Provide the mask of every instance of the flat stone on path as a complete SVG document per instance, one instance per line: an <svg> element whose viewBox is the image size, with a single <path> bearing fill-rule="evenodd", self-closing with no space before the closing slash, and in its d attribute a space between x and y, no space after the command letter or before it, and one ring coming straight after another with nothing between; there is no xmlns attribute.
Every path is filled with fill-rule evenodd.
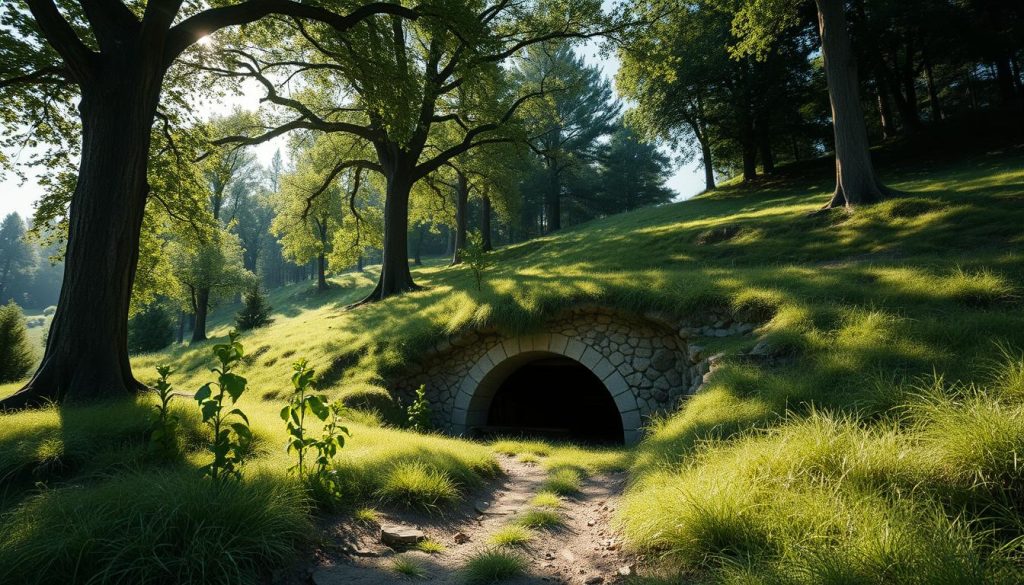
<svg viewBox="0 0 1024 585"><path fill-rule="evenodd" d="M391 524L393 525L381 525L381 543L390 546L412 546L426 539L426 535L420 530L411 526Z"/></svg>

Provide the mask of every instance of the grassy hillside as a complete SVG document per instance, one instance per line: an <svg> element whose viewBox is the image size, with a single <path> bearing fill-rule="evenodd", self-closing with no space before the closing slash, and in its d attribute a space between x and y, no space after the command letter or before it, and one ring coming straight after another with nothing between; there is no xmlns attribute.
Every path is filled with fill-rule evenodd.
<svg viewBox="0 0 1024 585"><path fill-rule="evenodd" d="M223 574L250 578L282 562L313 533L300 488L287 477L280 409L294 360L305 356L317 370L319 387L377 414L353 414L352 437L339 468L351 502L370 501L401 489L415 463L453 482L455 498L495 471L491 447L378 427L380 419L400 419L381 385L388 371L441 335L490 323L512 332L527 331L564 306L584 301L685 315L702 307L723 306L765 322L748 341L722 346L732 354L707 387L673 414L651 424L649 438L632 452L588 453L592 468L629 466L633 480L620 521L630 545L657 560L658 574L713 581L774 582L1020 582L1024 489L1024 365L1024 316L1020 299L1024 269L1024 150L1009 147L949 163L922 160L884 165L883 179L907 195L849 213L812 214L828 199L832 178L824 165L798 169L752 188L731 186L687 202L620 215L498 251L481 292L466 269L432 264L413 271L426 290L348 312L343 308L370 288L373 275L342 275L326 296L292 285L274 293L275 323L242 336L250 357L240 371L251 385L240 406L250 414L259 440L258 455L236 493L223 493L189 480L207 455L195 449L200 437L193 405L180 400L187 456L179 465L154 467L144 456L146 402L0 416L0 506L10 514L0 537L0 578L25 578L46 558L53 575L142 570L143 559L171 555L180 581L202 564L192 552L160 548L183 534L236 557ZM158 363L175 365L174 384L185 393L210 380L210 342L133 358L136 375L149 382ZM173 517L139 535L125 528L156 517L169 502L186 502L224 534L245 525L251 542L230 542ZM771 366L748 363L737 355L763 340L777 358ZM92 513L107 495L125 492L116 510ZM226 336L232 311L224 307L211 333ZM83 550L98 550L96 566L75 565ZM410 500L437 503L446 499L425 488ZM580 457L554 450L551 466ZM114 555L127 538L139 544L128 555ZM521 453L530 447L508 442L499 449Z"/></svg>

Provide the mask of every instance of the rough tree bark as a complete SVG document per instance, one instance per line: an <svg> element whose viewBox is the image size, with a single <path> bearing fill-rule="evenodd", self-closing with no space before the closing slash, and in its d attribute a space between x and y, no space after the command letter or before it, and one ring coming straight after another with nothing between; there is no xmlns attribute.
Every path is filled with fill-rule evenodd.
<svg viewBox="0 0 1024 585"><path fill-rule="evenodd" d="M816 0L824 61L832 112L835 141L836 167L836 187L832 198L825 209L871 203L882 199L888 192L876 176L871 157L866 127L860 101L855 58L851 47L842 0Z"/></svg>
<svg viewBox="0 0 1024 585"><path fill-rule="evenodd" d="M372 302L419 289L411 275L408 258L408 224L410 195L414 180L415 159L402 151L396 145L378 145L377 152L387 182L384 210L383 243L381 272L376 286L368 296L357 304Z"/></svg>
<svg viewBox="0 0 1024 585"><path fill-rule="evenodd" d="M96 77L83 86L79 108L82 124L82 151L79 176L70 206L69 227L62 286L42 362L31 380L17 393L0 402L0 409L14 409L38 405L48 401L85 401L129 395L144 387L133 378L127 351L127 317L139 250L140 233L148 191L147 170L151 131L161 89L164 69L152 66L140 47L126 47L121 54L108 58L91 73Z"/></svg>
<svg viewBox="0 0 1024 585"><path fill-rule="evenodd" d="M701 149L702 157L702 164L704 169L705 181L705 191L713 191L716 187L714 174L713 161L711 148L709 142L702 132L698 137Z"/></svg>
<svg viewBox="0 0 1024 585"><path fill-rule="evenodd" d="M206 327L209 308L210 288L200 288L195 293L193 297L193 313L195 317L191 340L193 342L201 342L207 339Z"/></svg>
<svg viewBox="0 0 1024 585"><path fill-rule="evenodd" d="M468 224L468 202L469 186L468 179L464 173L457 171L457 180L455 192L456 198L456 224L454 232L454 244L450 266L458 265L461 261L461 256L466 244L466 239Z"/></svg>
<svg viewBox="0 0 1024 585"><path fill-rule="evenodd" d="M326 277L326 268L327 262L325 253L322 252L318 254L317 261L317 289L320 291L325 291L329 289Z"/></svg>

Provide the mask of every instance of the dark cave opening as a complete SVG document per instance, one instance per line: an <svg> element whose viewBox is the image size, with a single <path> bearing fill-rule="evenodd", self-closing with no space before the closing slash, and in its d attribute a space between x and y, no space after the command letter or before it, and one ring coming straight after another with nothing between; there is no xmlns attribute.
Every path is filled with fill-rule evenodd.
<svg viewBox="0 0 1024 585"><path fill-rule="evenodd" d="M528 362L516 369L502 382L493 397L488 411L487 430L493 434L520 436L533 436L597 444L623 444L623 422L614 400L600 379L580 362L564 357L547 357Z"/></svg>

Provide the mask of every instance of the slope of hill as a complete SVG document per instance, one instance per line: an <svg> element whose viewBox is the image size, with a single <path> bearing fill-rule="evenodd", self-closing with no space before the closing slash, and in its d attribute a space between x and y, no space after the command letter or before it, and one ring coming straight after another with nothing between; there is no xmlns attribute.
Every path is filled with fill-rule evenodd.
<svg viewBox="0 0 1024 585"><path fill-rule="evenodd" d="M492 450L485 445L376 427L402 418L381 386L384 375L442 335L489 324L513 332L529 331L559 309L580 301L681 315L716 305L765 321L750 339L708 343L728 355L707 386L670 416L652 423L648 439L636 449L615 454L618 466L629 465L631 481L620 523L630 547L659 560L649 569L658 576L746 582L1019 582L1024 525L1024 357L1024 314L1020 306L1024 269L1024 150L1013 146L947 164L924 160L882 167L885 180L907 194L854 212L812 213L828 199L829 174L816 167L782 176L751 188L728 187L690 201L616 216L497 251L480 292L467 269L431 264L413 272L424 291L346 311L372 284L372 274L338 276L326 296L292 285L274 293L275 322L242 337L250 356L240 370L251 388L242 402L260 441L255 462L234 494L211 493L189 481L205 457L192 404L181 404L187 456L176 466L154 466L144 456L147 402L0 416L0 506L10 514L0 545L0 567L19 579L47 557L54 576L139 568L160 542L186 534L187 514L147 533L154 547L113 556L126 525L170 502L188 502L214 526L246 527L249 543L202 540L203 546L237 555L225 574L254 577L281 562L312 533L299 488L285 475L284 432L278 416L294 360L305 356L318 372L318 387L372 413L352 415L353 436L338 467L351 502L380 497L416 462L448 479L462 494L496 472ZM155 364L173 364L175 386L188 393L210 379L209 342L133 358L137 375L150 382ZM183 581L201 566L188 550L169 553ZM131 494L101 518L86 511L121 489ZM777 359L754 364L740 356L759 342ZM77 567L83 548L100 547L96 566ZM227 335L229 310L224 309L212 335ZM134 489L149 482L175 487L155 493ZM76 519L75 529L51 538L56 528ZM35 491L36 480L48 481L51 489ZM261 509L262 524L245 515Z"/></svg>

